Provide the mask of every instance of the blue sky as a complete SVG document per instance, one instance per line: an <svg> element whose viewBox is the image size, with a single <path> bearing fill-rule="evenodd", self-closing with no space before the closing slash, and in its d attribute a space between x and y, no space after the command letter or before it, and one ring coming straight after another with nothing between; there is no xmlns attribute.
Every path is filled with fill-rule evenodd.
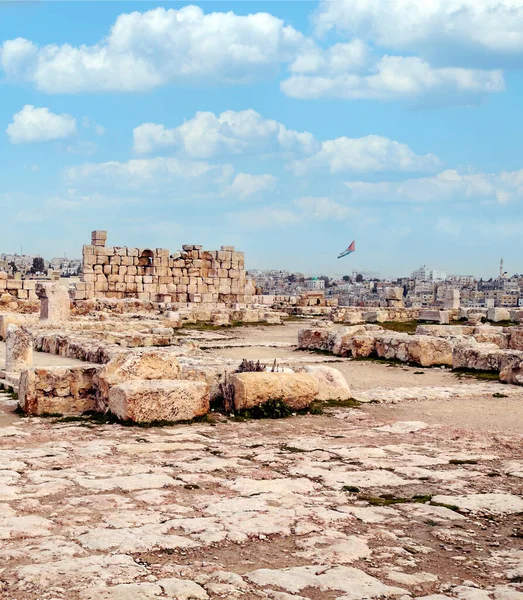
<svg viewBox="0 0 523 600"><path fill-rule="evenodd" d="M0 2L0 84L1 116L0 207L4 216L0 250L58 255L78 256L92 229L108 229L110 244L178 248L185 243L200 243L210 249L233 244L246 252L248 268L279 268L331 274L349 272L355 267L400 276L424 263L454 273L494 276L502 254L509 272L523 272L523 118L523 0L431 0L321 0L317 2L168 2ZM358 251L342 262L335 256L355 238Z"/></svg>

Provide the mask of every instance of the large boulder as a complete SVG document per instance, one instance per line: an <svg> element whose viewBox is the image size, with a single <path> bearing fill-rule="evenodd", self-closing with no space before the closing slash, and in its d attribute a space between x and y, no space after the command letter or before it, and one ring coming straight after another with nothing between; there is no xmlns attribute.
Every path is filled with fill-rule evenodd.
<svg viewBox="0 0 523 600"><path fill-rule="evenodd" d="M132 421L138 423L148 423L160 421L176 422L189 420L207 414L210 408L209 393L209 387L205 382L184 380L168 380L160 381L137 379L111 387L109 394L109 411L123 421Z"/></svg>
<svg viewBox="0 0 523 600"><path fill-rule="evenodd" d="M428 336L417 336L411 336L407 343L407 358L408 362L419 364L424 367L439 366L443 365L448 366L452 366L453 362L453 343L447 339Z"/></svg>
<svg viewBox="0 0 523 600"><path fill-rule="evenodd" d="M119 353L107 363L100 372L97 378L97 383L99 394L100 410L104 410L108 404L110 387L133 380L172 380L180 378L180 365L175 355L167 350L149 350Z"/></svg>
<svg viewBox="0 0 523 600"><path fill-rule="evenodd" d="M230 381L234 389L234 406L236 410L247 409L263 404L270 400L282 400L292 408L298 410L308 407L319 394L319 387L316 379L307 373L251 372L237 373L231 376Z"/></svg>
<svg viewBox="0 0 523 600"><path fill-rule="evenodd" d="M356 326L344 327L333 332L329 340L329 343L332 353L338 356L346 356L350 354L350 344L353 337L360 334L365 333L366 329L365 325L354 325Z"/></svg>
<svg viewBox="0 0 523 600"><path fill-rule="evenodd" d="M78 367L53 367L32 369L23 371L20 378L19 389L18 393L20 406L26 414L37 415L49 414L72 415L80 415L87 411L96 410L96 395L94 383L94 378L101 367L92 367L80 366Z"/></svg>
<svg viewBox="0 0 523 600"><path fill-rule="evenodd" d="M326 366L308 365L303 367L303 371L311 375L317 383L319 391L315 399L320 401L335 400L349 400L352 396L349 386L344 376L337 369Z"/></svg>

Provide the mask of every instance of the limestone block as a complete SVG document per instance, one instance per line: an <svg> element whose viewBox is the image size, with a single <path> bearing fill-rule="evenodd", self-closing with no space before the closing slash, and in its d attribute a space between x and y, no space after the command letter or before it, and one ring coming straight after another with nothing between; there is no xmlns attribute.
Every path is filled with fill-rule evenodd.
<svg viewBox="0 0 523 600"><path fill-rule="evenodd" d="M230 323L230 318L228 313L213 313L211 316L211 324L215 326L228 326Z"/></svg>
<svg viewBox="0 0 523 600"><path fill-rule="evenodd" d="M299 330L298 335L298 348L304 350L323 350L325 351L333 349L329 344L331 333L328 329L310 329L308 328Z"/></svg>
<svg viewBox="0 0 523 600"><path fill-rule="evenodd" d="M354 358L367 358L376 355L376 337L372 335L356 335L350 339L348 355L350 355Z"/></svg>
<svg viewBox="0 0 523 600"><path fill-rule="evenodd" d="M418 320L421 321L427 321L440 322L440 311L436 310L421 310L419 314L419 316Z"/></svg>
<svg viewBox="0 0 523 600"><path fill-rule="evenodd" d="M443 325L448 325L450 322L450 315L449 311L445 310L446 311L439 311L439 323Z"/></svg>
<svg viewBox="0 0 523 600"><path fill-rule="evenodd" d="M18 326L14 324L7 325L6 340L6 353L5 370L8 372L20 372L25 369L31 368L33 364L33 339L31 333L26 328Z"/></svg>
<svg viewBox="0 0 523 600"><path fill-rule="evenodd" d="M329 341L329 349L335 354L341 356L346 356L350 355L350 341L353 336L362 334L367 331L365 325L355 325L357 326L346 327L333 331L330 336Z"/></svg>
<svg viewBox="0 0 523 600"><path fill-rule="evenodd" d="M7 289L7 280L5 279L0 279L0 290L3 291Z"/></svg>
<svg viewBox="0 0 523 600"><path fill-rule="evenodd" d="M388 321L388 314L384 311L368 311L363 314L363 317L366 323L379 323Z"/></svg>
<svg viewBox="0 0 523 600"><path fill-rule="evenodd" d="M517 360L507 364L500 372L500 382L507 383L517 385L523 385L523 360Z"/></svg>
<svg viewBox="0 0 523 600"><path fill-rule="evenodd" d="M30 369L23 371L20 378L19 391L19 400L22 410L27 414L37 415L48 414L79 415L85 412L96 408L95 388L93 383L94 377L100 367L81 367L53 367Z"/></svg>
<svg viewBox="0 0 523 600"><path fill-rule="evenodd" d="M491 326L488 324L476 327L475 327L472 334L476 341L482 343L489 343L494 344L501 348L509 348L509 334L504 332L503 329L497 326Z"/></svg>
<svg viewBox="0 0 523 600"><path fill-rule="evenodd" d="M7 289L10 290L17 290L22 289L23 285L23 284L22 280L11 279L7 279Z"/></svg>
<svg viewBox="0 0 523 600"><path fill-rule="evenodd" d="M309 406L319 393L319 388L316 380L308 373L249 372L245 373L237 373L231 376L230 381L234 388L234 406L236 410L244 409L263 404L269 400L281 399L295 410L303 409Z"/></svg>
<svg viewBox="0 0 523 600"><path fill-rule="evenodd" d="M502 308L489 308L487 312L487 319L493 322L506 321L510 321L510 313L508 309Z"/></svg>
<svg viewBox="0 0 523 600"><path fill-rule="evenodd" d="M410 339L407 344L408 356L408 362L412 362L420 365L424 367L439 366L443 365L448 366L453 366L453 345L451 341L447 339L428 336L419 336L408 336Z"/></svg>
<svg viewBox="0 0 523 600"><path fill-rule="evenodd" d="M47 283L42 286L41 296L40 319L45 320L51 323L62 323L68 320L70 316L70 300L67 288L59 283Z"/></svg>
<svg viewBox="0 0 523 600"><path fill-rule="evenodd" d="M145 350L136 352L119 354L103 367L97 377L100 399L102 405L108 401L110 388L115 385L137 379L149 380L162 379L175 379L179 378L180 368L179 364L173 353L163 350Z"/></svg>
<svg viewBox="0 0 523 600"><path fill-rule="evenodd" d="M523 328L517 327L511 327L509 333L509 348L517 350L523 350Z"/></svg>
<svg viewBox="0 0 523 600"><path fill-rule="evenodd" d="M485 343L455 344L453 350L453 368L458 369L462 368L485 371L500 372L516 360L523 360L523 351L513 350L503 350L492 344Z"/></svg>
<svg viewBox="0 0 523 600"><path fill-rule="evenodd" d="M303 368L304 371L312 376L318 385L319 391L315 400L325 401L330 400L349 400L352 396L349 386L344 376L335 368L324 366L308 365Z"/></svg>

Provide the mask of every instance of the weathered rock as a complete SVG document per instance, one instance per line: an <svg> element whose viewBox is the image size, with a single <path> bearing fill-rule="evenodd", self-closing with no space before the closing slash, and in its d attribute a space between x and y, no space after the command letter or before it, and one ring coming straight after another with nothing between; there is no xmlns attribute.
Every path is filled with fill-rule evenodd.
<svg viewBox="0 0 523 600"><path fill-rule="evenodd" d="M5 368L7 372L20 372L25 369L32 367L33 361L33 339L31 333L26 329L12 324L7 326L6 345L6 364Z"/></svg>
<svg viewBox="0 0 523 600"><path fill-rule="evenodd" d="M508 339L509 341L509 336L499 327L493 327L487 324L487 325L478 326L474 329L473 336L479 343L491 343L496 345L501 348L508 348L509 346Z"/></svg>
<svg viewBox="0 0 523 600"><path fill-rule="evenodd" d="M109 410L120 419L140 423L148 423L156 421L167 421L172 422L190 420L196 417L205 415L209 410L209 387L205 382L199 381L180 380L176 381L170 380L159 381L149 380L134 380L111 387L109 394Z"/></svg>
<svg viewBox="0 0 523 600"><path fill-rule="evenodd" d="M351 398L351 392L348 384L343 375L335 368L324 366L306 365L303 370L314 378L318 386L319 391L315 399L320 401L333 400L347 400Z"/></svg>
<svg viewBox="0 0 523 600"><path fill-rule="evenodd" d="M81 367L53 367L32 369L23 371L20 378L19 391L19 402L22 409L26 414L38 415L47 414L80 415L85 412L96 409L96 391L94 383L94 378L100 367Z"/></svg>
<svg viewBox="0 0 523 600"><path fill-rule="evenodd" d="M350 355L354 358L367 358L371 356L376 354L376 349L377 341L375 335L358 335L351 338L350 343Z"/></svg>
<svg viewBox="0 0 523 600"><path fill-rule="evenodd" d="M519 327L511 327L509 330L509 348L517 350L523 350L523 328Z"/></svg>
<svg viewBox="0 0 523 600"><path fill-rule="evenodd" d="M378 357L393 360L399 360L405 363L408 359L407 346L410 339L410 335L399 333L389 333L391 334L376 335L376 352Z"/></svg>
<svg viewBox="0 0 523 600"><path fill-rule="evenodd" d="M350 347L351 339L356 335L361 334L366 332L366 325L356 325L349 327L345 327L332 332L326 349L330 350L334 354L338 356L346 356L350 354Z"/></svg>
<svg viewBox="0 0 523 600"><path fill-rule="evenodd" d="M425 367L438 366L443 365L452 366L453 362L452 343L446 339L427 336L411 336L407 344L407 350L408 362L415 363Z"/></svg>
<svg viewBox="0 0 523 600"><path fill-rule="evenodd" d="M440 311L438 310L421 310L419 314L419 320L422 321L436 322L440 322Z"/></svg>
<svg viewBox="0 0 523 600"><path fill-rule="evenodd" d="M331 333L328 329L310 329L308 328L299 330L298 335L298 348L305 350L330 350L329 344L329 340Z"/></svg>
<svg viewBox="0 0 523 600"><path fill-rule="evenodd" d="M495 322L506 321L510 321L510 313L508 309L502 308L489 308L487 312L487 317L489 321Z"/></svg>
<svg viewBox="0 0 523 600"><path fill-rule="evenodd" d="M495 372L500 372L506 367L519 360L523 360L523 352L515 350L503 350L492 344L467 344L456 344L453 349L453 369L468 369Z"/></svg>
<svg viewBox="0 0 523 600"><path fill-rule="evenodd" d="M380 323L385 322L389 319L387 311L377 310L379 311L370 311L363 313L363 317L366 323Z"/></svg>
<svg viewBox="0 0 523 600"><path fill-rule="evenodd" d="M518 385L523 385L523 361L517 360L506 365L505 365L500 372L500 382Z"/></svg>
<svg viewBox="0 0 523 600"><path fill-rule="evenodd" d="M231 376L230 381L234 388L234 406L236 410L246 409L263 404L269 400L282 400L294 409L303 409L310 405L318 395L319 391L317 380L308 373L282 373L260 372L249 372L245 373L238 373Z"/></svg>
<svg viewBox="0 0 523 600"><path fill-rule="evenodd" d="M97 378L99 394L100 409L104 409L108 405L110 387L133 380L169 380L178 379L180 375L180 366L174 354L164 350L146 350L134 352L120 353L104 366Z"/></svg>
<svg viewBox="0 0 523 600"><path fill-rule="evenodd" d="M70 300L67 288L63 285L59 283L46 283L41 286L38 291L41 300L40 319L53 323L60 324L69 319L71 310L70 305Z"/></svg>

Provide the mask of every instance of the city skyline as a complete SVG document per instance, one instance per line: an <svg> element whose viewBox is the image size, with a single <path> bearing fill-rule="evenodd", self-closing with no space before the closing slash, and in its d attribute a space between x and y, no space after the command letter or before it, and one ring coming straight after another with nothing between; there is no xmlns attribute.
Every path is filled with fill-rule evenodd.
<svg viewBox="0 0 523 600"><path fill-rule="evenodd" d="M314 273L351 273L355 267L400 277L425 264L454 273L495 278L502 254L509 274L523 271L516 258L523 250L521 207L523 196L522 133L519 99L522 92L523 4L499 0L488 8L471 0L447 2L434 1L429 9L410 2L364 3L323 1L306 3L220 2L192 3L3 3L0 10L0 81L3 104L0 140L2 188L0 202L4 217L3 250L22 247L30 254L79 256L89 230L108 229L110 243L176 249L188 242L212 248L229 242L245 253L249 269L277 268ZM355 238L358 250L340 265L335 257Z"/></svg>

